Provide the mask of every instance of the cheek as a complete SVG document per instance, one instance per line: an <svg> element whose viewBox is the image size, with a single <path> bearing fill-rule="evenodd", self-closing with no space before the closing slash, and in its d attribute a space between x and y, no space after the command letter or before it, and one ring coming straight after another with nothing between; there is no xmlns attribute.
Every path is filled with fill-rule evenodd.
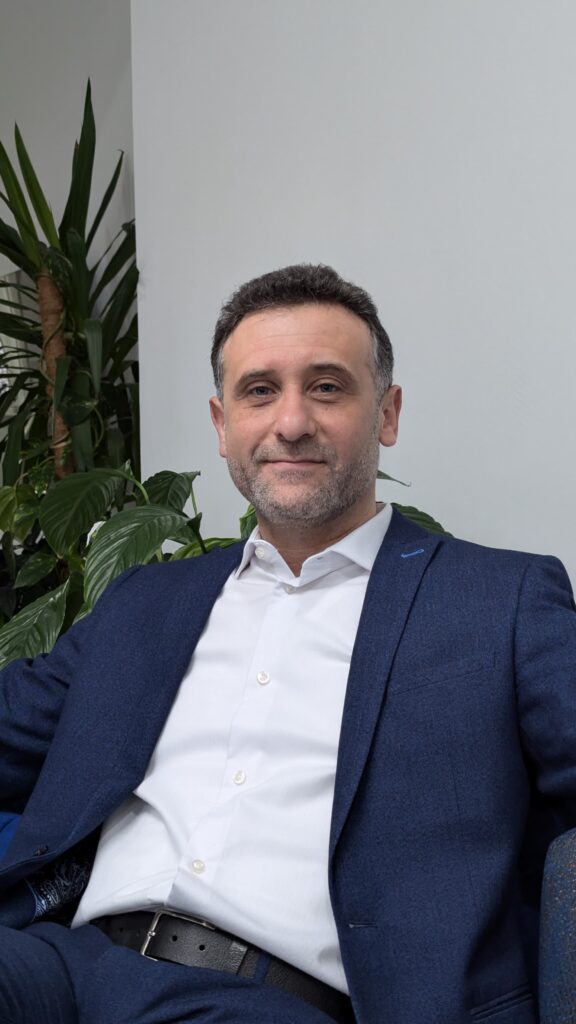
<svg viewBox="0 0 576 1024"><path fill-rule="evenodd" d="M339 426L338 430L333 432L332 437L342 452L354 453L360 450L365 450L373 444L377 435L377 427L371 419L370 410L366 408L364 415L361 419L355 419Z"/></svg>
<svg viewBox="0 0 576 1024"><path fill-rule="evenodd" d="M229 421L225 424L221 443L225 446L228 455L237 456L244 454L249 453L258 442L258 434L255 428L255 424L246 417L241 420L235 420Z"/></svg>

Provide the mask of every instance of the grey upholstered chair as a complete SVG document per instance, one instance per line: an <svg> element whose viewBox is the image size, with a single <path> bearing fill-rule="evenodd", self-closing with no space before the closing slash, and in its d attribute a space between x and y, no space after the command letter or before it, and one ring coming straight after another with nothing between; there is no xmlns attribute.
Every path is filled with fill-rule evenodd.
<svg viewBox="0 0 576 1024"><path fill-rule="evenodd" d="M546 859L542 895L540 935L540 1024L576 1024L576 828L558 837L550 846Z"/></svg>

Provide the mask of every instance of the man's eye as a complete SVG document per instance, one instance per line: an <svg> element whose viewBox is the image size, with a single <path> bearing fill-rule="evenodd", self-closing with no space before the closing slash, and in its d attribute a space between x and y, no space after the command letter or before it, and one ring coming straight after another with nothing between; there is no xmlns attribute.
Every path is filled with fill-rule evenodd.
<svg viewBox="0 0 576 1024"><path fill-rule="evenodd" d="M257 385L250 388L248 394L255 397L264 397L270 394L272 389L268 386L264 385Z"/></svg>
<svg viewBox="0 0 576 1024"><path fill-rule="evenodd" d="M338 385L331 382L322 382L316 385L317 390L324 394L336 393L339 389Z"/></svg>

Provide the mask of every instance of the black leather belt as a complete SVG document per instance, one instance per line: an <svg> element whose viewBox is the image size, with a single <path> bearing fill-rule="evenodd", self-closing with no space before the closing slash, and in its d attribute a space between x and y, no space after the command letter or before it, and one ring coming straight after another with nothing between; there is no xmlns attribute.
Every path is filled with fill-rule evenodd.
<svg viewBox="0 0 576 1024"><path fill-rule="evenodd" d="M204 921L169 911L151 912L138 911L124 914L101 917L90 922L98 927L115 943L138 951L143 955L156 960L223 971L247 978L254 977L261 956L265 955L270 960L263 984L274 986L299 997L321 1010L340 1024L354 1024L350 1000L347 996L289 964Z"/></svg>

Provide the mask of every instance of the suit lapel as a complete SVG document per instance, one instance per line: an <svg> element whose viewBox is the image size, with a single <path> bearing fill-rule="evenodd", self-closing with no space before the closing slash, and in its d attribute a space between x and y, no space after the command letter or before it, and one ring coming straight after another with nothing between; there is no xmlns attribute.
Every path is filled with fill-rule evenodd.
<svg viewBox="0 0 576 1024"><path fill-rule="evenodd" d="M180 581L167 580L168 610L162 617L161 631L145 639L141 637L137 655L142 671L131 674L134 691L126 700L135 711L130 731L140 738L138 743L125 743L125 750L134 752L135 762L132 766L138 776L143 775L170 710L213 606L230 574L240 561L243 543L213 552L209 557L198 560Z"/></svg>
<svg viewBox="0 0 576 1024"><path fill-rule="evenodd" d="M41 820L50 851L47 857L76 842L98 825L132 792L145 773L157 741L213 605L227 579L240 560L243 544L213 552L205 558L167 567L150 567L137 576L130 592L129 625L123 624L122 603L114 603L101 622L95 639L83 652L80 708L73 691L37 783L27 805L27 812L2 865L7 871L14 862L27 859ZM60 800L61 791L66 791L66 801ZM111 639L102 646L102 637Z"/></svg>
<svg viewBox="0 0 576 1024"><path fill-rule="evenodd" d="M335 789L329 854L332 858L364 770L374 732L384 699L393 659L423 575L441 539L413 525L395 512L371 573L352 656L342 723Z"/></svg>

